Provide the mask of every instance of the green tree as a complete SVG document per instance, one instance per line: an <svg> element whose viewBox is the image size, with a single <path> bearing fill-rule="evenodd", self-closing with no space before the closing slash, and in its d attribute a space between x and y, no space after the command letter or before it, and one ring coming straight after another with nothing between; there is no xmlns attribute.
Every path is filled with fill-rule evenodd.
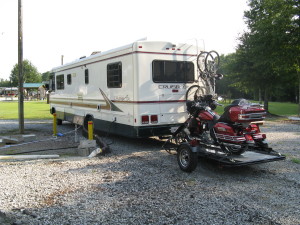
<svg viewBox="0 0 300 225"><path fill-rule="evenodd" d="M35 66L28 60L24 60L23 63L23 75L24 83L40 83L42 80L41 74L40 74ZM11 72L10 78L13 86L18 86L18 80L19 71L18 64L16 64L13 68Z"/></svg>
<svg viewBox="0 0 300 225"><path fill-rule="evenodd" d="M274 94L278 88L284 86L282 85L296 81L297 68L299 68L299 58L300 54L299 39L299 0L249 0L250 9L244 13L245 18L249 31L244 33L240 39L241 43L238 47L236 54L236 61L239 66L238 71L239 78L236 80L236 84L240 83L242 86L264 91L264 105L268 111L268 103L270 95Z"/></svg>
<svg viewBox="0 0 300 225"><path fill-rule="evenodd" d="M50 77L50 72L48 71L44 73L42 73L42 81L49 81Z"/></svg>
<svg viewBox="0 0 300 225"><path fill-rule="evenodd" d="M10 87L11 83L10 85L10 80L5 80L2 78L0 78L0 87Z"/></svg>

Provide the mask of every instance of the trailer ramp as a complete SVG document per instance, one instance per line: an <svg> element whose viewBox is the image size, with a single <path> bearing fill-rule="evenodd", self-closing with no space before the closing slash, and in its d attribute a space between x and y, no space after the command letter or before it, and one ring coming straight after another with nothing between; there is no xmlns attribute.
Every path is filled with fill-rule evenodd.
<svg viewBox="0 0 300 225"><path fill-rule="evenodd" d="M209 158L219 162L223 167L233 167L250 165L263 163L275 161L284 160L286 157L277 152L272 150L271 152L253 151L247 151L240 155L227 155L221 152L218 152L206 149L206 151L200 153L201 156Z"/></svg>

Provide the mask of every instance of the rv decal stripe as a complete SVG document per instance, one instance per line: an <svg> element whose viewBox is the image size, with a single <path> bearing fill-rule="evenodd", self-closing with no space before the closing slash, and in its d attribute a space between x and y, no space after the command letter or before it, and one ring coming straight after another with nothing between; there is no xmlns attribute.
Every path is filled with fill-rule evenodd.
<svg viewBox="0 0 300 225"><path fill-rule="evenodd" d="M90 108L97 109L98 105L98 104L94 103L96 104L89 103L65 101L56 101L50 100L50 104L56 104L65 105L71 107L85 107ZM111 101L114 103L119 103L136 104L150 104L169 103L176 103L185 102L185 100L173 100L169 101ZM120 109L116 106L113 107L113 110L108 106L110 105L100 105L101 109L109 110L116 111L120 111ZM102 100L100 100L100 102L105 102Z"/></svg>
<svg viewBox="0 0 300 225"><path fill-rule="evenodd" d="M122 103L139 104L143 104L160 103L183 103L187 101L183 100L178 100L154 101L123 101L113 100L110 102L117 103ZM69 101L73 100L82 102L86 101L101 102L105 102L104 100L86 99L82 99L78 100L77 98L70 99L72 98L51 98L55 100L50 100L50 103L57 104L63 103L61 102L63 101L55 101L58 100L68 100L68 102L63 102L64 103L72 104L74 105L75 103Z"/></svg>
<svg viewBox="0 0 300 225"><path fill-rule="evenodd" d="M136 54L140 53L145 54L153 54L168 55L189 56L198 56L195 54L186 54L172 53L156 52L147 52L137 51L133 51L135 52L131 52L115 56L114 56L107 58L103 59L88 63L83 63L77 66L71 67L69 68L56 71L56 72L60 72L72 69L79 67L88 65L104 61L109 60L120 57L132 54Z"/></svg>
<svg viewBox="0 0 300 225"><path fill-rule="evenodd" d="M146 52L140 51L136 51L132 53L138 53L151 54L155 54L168 55L172 55L187 56L198 56L195 54L186 54L172 53L158 52Z"/></svg>
<svg viewBox="0 0 300 225"><path fill-rule="evenodd" d="M177 100L161 101L118 101L112 100L112 102L119 103L129 103L138 104L142 104L157 103L172 103L181 102L185 102L185 100Z"/></svg>
<svg viewBox="0 0 300 225"><path fill-rule="evenodd" d="M53 99L54 101L59 100L75 101L81 101L79 102L87 101L94 102L105 101L102 99L86 99L80 98L82 99L76 98L50 98L51 102Z"/></svg>
<svg viewBox="0 0 300 225"><path fill-rule="evenodd" d="M66 105L72 107L74 106L79 107L85 107L90 108L97 109L97 104L88 104L80 103L70 102L54 101L50 101L51 104L55 104Z"/></svg>

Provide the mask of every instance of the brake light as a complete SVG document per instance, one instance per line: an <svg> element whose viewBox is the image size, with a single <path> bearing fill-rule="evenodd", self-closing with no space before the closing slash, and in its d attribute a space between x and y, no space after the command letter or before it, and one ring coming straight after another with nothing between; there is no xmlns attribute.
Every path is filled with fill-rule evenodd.
<svg viewBox="0 0 300 225"><path fill-rule="evenodd" d="M239 120L246 120L250 119L250 115L248 114L239 114L239 116L238 114Z"/></svg>
<svg viewBox="0 0 300 225"><path fill-rule="evenodd" d="M156 115L151 115L151 123L153 124L154 123L158 123L158 116Z"/></svg>
<svg viewBox="0 0 300 225"><path fill-rule="evenodd" d="M149 124L149 116L147 115L145 115L141 117L142 121L142 124Z"/></svg>

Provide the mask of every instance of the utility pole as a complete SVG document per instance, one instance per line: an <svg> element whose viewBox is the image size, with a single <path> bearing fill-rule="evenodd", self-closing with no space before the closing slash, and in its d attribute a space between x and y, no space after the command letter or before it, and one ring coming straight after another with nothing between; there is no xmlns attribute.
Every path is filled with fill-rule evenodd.
<svg viewBox="0 0 300 225"><path fill-rule="evenodd" d="M18 97L18 104L19 126L19 130L20 134L24 134L24 104L23 85L23 25L22 0L18 0L18 69L19 71L18 76L19 80Z"/></svg>

